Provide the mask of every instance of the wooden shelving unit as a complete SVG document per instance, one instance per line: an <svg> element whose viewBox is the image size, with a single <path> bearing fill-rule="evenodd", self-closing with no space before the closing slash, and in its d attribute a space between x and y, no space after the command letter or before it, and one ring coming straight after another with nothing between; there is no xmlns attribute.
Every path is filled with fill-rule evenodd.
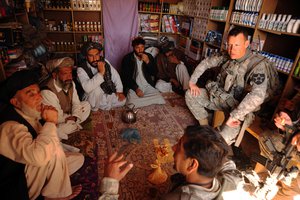
<svg viewBox="0 0 300 200"><path fill-rule="evenodd" d="M100 4L100 8L94 9L84 8L86 9L80 9L75 6L76 1L70 0L70 8L53 8L45 7L43 10L43 18L48 20L48 22L53 21L57 24L61 21L65 21L71 24L71 31L58 31L48 30L47 32L48 38L56 44L62 42L67 42L67 46L70 42L71 46L69 49L75 49L71 51L67 50L57 49L52 52L54 58L56 54L60 54L64 53L69 54L73 54L75 61L78 61L78 54L83 43L90 37L95 37L100 38L99 42L103 43L103 31L102 12L101 8L102 8L102 0L97 0ZM97 31L93 30L85 31L79 30L75 30L75 23L84 22L86 27L87 22L91 23L92 21L93 26L97 25ZM98 23L100 22L100 28Z"/></svg>
<svg viewBox="0 0 300 200"><path fill-rule="evenodd" d="M258 38L265 41L262 51L291 59L294 61L291 71L289 73L279 70L278 73L282 84L282 91L281 93L270 110L273 114L272 118L276 112L283 109L283 105L286 99L291 99L297 92L295 88L300 86L300 78L293 76L296 67L300 59L300 33L289 33L259 28L259 22L262 17L263 13L290 14L295 17L299 15L299 12L297 8L298 2L297 0L284 1L276 0L262 0L262 4L260 9L258 12L258 19L254 26L245 25L231 22L231 18L234 11L241 12L241 10L235 10L235 6L236 0L211 0L211 7L228 7L228 12L226 20L208 19L207 24L206 33L210 30L219 32L223 34L221 46L213 45L204 41L198 40L203 43L203 49L210 47L218 48L221 50L225 50L225 43L227 39L227 34L232 26L239 26L247 29L251 38ZM257 137L256 129L250 127L248 131ZM181 47L180 50L184 52L187 50ZM185 37L188 39L196 39L192 37ZM188 16L189 17L194 18L193 14ZM251 127L257 127L255 125ZM199 61L195 63L201 62ZM270 120L271 124L272 120Z"/></svg>
<svg viewBox="0 0 300 200"><path fill-rule="evenodd" d="M158 2L157 0L139 0L139 5L142 3L147 3L151 4L156 3L156 6L159 2L160 3L159 10L159 12L155 11L143 11L139 6L139 11L138 9L139 14L147 14L158 15L159 22L158 23L158 31L152 32L144 32L140 31L139 33L144 36L152 36L159 37L162 35L173 35L174 37L178 37L179 34L180 36L180 32L175 33L169 32L163 32L162 29L162 23L163 17L164 15L168 15L175 16L179 18L185 16L181 13L178 13L164 12L163 7L164 9L165 4L178 4L176 3L183 1L181 0L162 0Z"/></svg>

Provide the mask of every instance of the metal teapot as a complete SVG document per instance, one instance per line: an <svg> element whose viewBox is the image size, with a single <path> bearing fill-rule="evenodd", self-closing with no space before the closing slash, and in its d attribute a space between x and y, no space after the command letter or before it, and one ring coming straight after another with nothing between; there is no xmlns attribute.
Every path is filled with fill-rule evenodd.
<svg viewBox="0 0 300 200"><path fill-rule="evenodd" d="M129 104L125 106L125 109L122 114L122 118L123 122L128 123L132 123L136 122L136 114L138 110L134 109L135 105L131 104Z"/></svg>

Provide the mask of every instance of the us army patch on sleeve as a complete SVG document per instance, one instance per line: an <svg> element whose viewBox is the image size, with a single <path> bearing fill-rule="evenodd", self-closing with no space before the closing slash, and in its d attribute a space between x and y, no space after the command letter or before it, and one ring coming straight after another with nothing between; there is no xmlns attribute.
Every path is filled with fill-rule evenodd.
<svg viewBox="0 0 300 200"><path fill-rule="evenodd" d="M255 84L259 85L264 82L265 78L265 74L257 73L258 74L253 74L253 80Z"/></svg>

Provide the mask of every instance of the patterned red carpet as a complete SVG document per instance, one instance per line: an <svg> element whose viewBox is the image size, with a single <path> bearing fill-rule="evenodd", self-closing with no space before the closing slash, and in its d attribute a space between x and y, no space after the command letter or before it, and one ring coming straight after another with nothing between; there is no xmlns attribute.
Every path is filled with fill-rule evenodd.
<svg viewBox="0 0 300 200"><path fill-rule="evenodd" d="M97 136L98 156L98 169L99 177L103 177L103 171L105 159L117 149L124 148L124 154L127 160L133 163L134 167L121 183L120 192L120 199L128 200L139 199L137 200L148 199L155 199L168 190L168 182L158 186L153 185L147 181L147 177L152 171L150 164L154 163L155 159L155 155L153 143L153 139L156 138L161 141L166 138L169 139L170 143L174 144L178 138L182 135L185 127L195 123L194 119L185 104L184 98L175 94L165 94L166 105L154 105L138 109L137 116L137 122L133 124L127 124L122 122L121 115L124 108L120 108L113 111L96 112L92 114L94 131ZM122 140L121 135L122 130L126 128L137 128L141 136L141 142L138 144L125 145L129 142ZM163 165L163 169L169 174L173 174L173 163Z"/></svg>
<svg viewBox="0 0 300 200"><path fill-rule="evenodd" d="M120 190L120 199L129 200L157 199L163 194L168 191L169 178L164 184L158 185L154 185L147 181L147 177L153 170L150 166L156 160L153 143L153 139L158 139L161 143L163 139L169 139L170 143L174 144L181 136L185 127L197 123L185 105L184 98L178 95L172 93L164 94L166 101L166 105L153 105L138 109L137 116L137 121L133 124L127 124L121 121L121 117L124 107L109 111L93 112L91 116L92 120L92 131L87 131L83 134L79 133L73 141L68 143L72 143L81 148L86 148L83 152L87 157L85 165L77 174L73 182L78 182L83 181L83 185L84 189L81 195L78 199L97 199L96 195L98 195L100 181L103 176L103 172L105 161L110 154L122 147L123 153L128 161L134 164L133 168L126 177L122 180ZM121 134L125 128L137 128L141 136L141 143L132 144L122 139ZM170 175L174 173L173 167L172 163L162 164L162 168ZM98 173L98 183L95 177L95 173ZM95 160L97 160L97 166L95 166Z"/></svg>

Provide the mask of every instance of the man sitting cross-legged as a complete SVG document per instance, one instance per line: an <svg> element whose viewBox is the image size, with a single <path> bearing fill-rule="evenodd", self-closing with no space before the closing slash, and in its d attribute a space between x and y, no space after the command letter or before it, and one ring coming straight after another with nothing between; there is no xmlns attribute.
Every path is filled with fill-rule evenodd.
<svg viewBox="0 0 300 200"><path fill-rule="evenodd" d="M86 61L82 65L78 67L77 72L78 78L81 85L84 91L84 95L83 98L87 100L90 104L93 111L97 111L99 109L104 110L108 110L125 105L126 99L123 93L123 86L119 75L117 70L105 59L101 56L103 49L101 44L93 42L89 42L84 44L81 50L81 54L85 57Z"/></svg>
<svg viewBox="0 0 300 200"><path fill-rule="evenodd" d="M43 98L43 104L53 106L58 112L58 134L61 139L67 139L69 134L77 130L81 129L80 123L81 123L87 119L90 113L91 108L89 102L85 101L80 102L74 82L72 80L72 71L74 63L73 59L68 57L63 57L65 58L56 59L48 61L46 67L50 71L52 76L46 85L42 89L41 94Z"/></svg>

